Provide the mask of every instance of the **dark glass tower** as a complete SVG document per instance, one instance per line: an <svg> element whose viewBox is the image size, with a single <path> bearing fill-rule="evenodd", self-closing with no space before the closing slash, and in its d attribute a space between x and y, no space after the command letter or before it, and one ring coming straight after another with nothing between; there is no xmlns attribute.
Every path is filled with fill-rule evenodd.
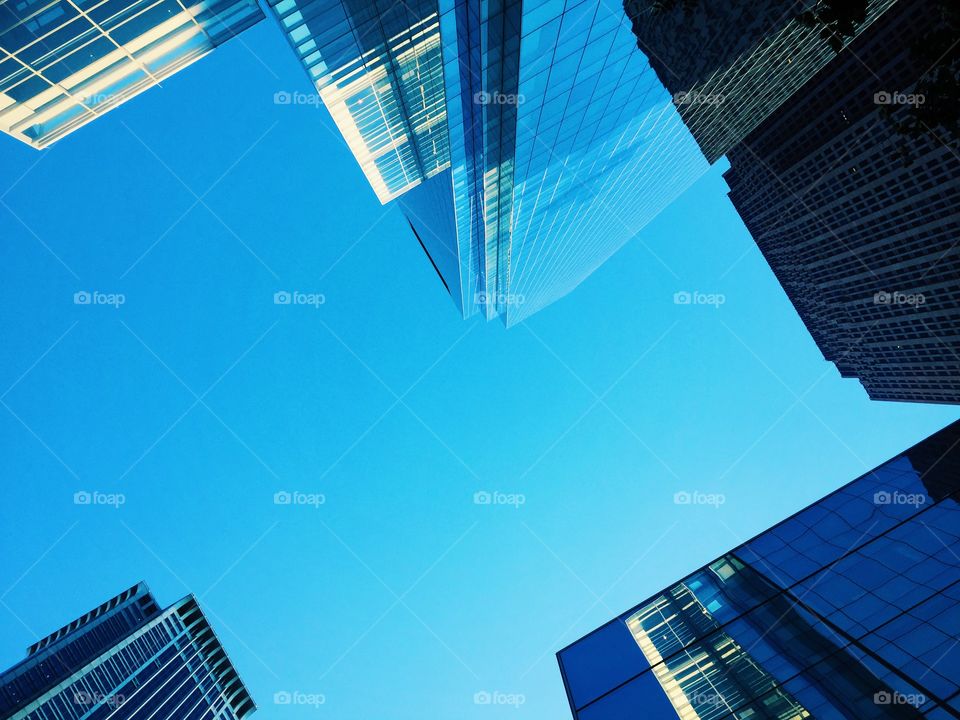
<svg viewBox="0 0 960 720"><path fill-rule="evenodd" d="M811 76L834 59L837 51L884 13L897 0L805 0L791 3L780 0L752 0L746 3L729 0L624 0L623 4L640 47L660 80L672 92L675 104L708 161L715 162L799 89Z"/></svg>
<svg viewBox="0 0 960 720"><path fill-rule="evenodd" d="M725 555L560 651L557 656L574 717L578 720L770 720L856 720L943 719L960 717L960 486L960 425L959 421Z"/></svg>
<svg viewBox="0 0 960 720"><path fill-rule="evenodd" d="M256 706L192 595L161 610L146 585L141 582L29 647L26 658L0 676L0 718L15 720L123 720L130 718L161 720L241 720L255 711Z"/></svg>
<svg viewBox="0 0 960 720"><path fill-rule="evenodd" d="M727 156L732 166L725 175L735 207L826 358L835 363L844 377L858 377L872 399L946 403L960 403L960 154L957 74L960 70L956 41L960 34L960 13L941 2L900 0Z"/></svg>

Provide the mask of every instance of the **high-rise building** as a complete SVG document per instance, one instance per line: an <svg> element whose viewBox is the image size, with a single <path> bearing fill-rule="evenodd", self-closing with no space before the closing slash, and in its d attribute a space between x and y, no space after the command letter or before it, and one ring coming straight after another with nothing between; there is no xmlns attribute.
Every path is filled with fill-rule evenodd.
<svg viewBox="0 0 960 720"><path fill-rule="evenodd" d="M274 13L380 200L397 202L462 315L482 314L514 324L570 291L618 249L708 168L661 84L639 52L623 9L602 0L532 0L508 3L431 0L397 3L391 0L270 0Z"/></svg>
<svg viewBox="0 0 960 720"><path fill-rule="evenodd" d="M255 0L25 0L0 0L0 130L37 148L43 148L172 75L264 17Z"/></svg>
<svg viewBox="0 0 960 720"><path fill-rule="evenodd" d="M705 0L623 0L640 48L648 58L658 77L673 95L675 105L711 164L719 159L803 85L814 74L834 59L837 51L884 13L897 0L805 0L796 3L779 0L752 0L748 2Z"/></svg>
<svg viewBox="0 0 960 720"><path fill-rule="evenodd" d="M158 720L242 720L257 709L254 703L193 596L188 596L162 610L144 583L139 583L29 647L26 658L0 675L0 717L12 720L108 720L149 719Z"/></svg>
<svg viewBox="0 0 960 720"><path fill-rule="evenodd" d="M843 377L858 377L872 399L943 403L960 403L960 160L960 132L957 128L957 57L950 50L960 33L943 3L920 0L900 0L727 156L732 167L725 173L731 200L825 357L835 363ZM945 91L938 90L943 76L948 79Z"/></svg>
<svg viewBox="0 0 960 720"><path fill-rule="evenodd" d="M871 720L944 719L960 717L960 504L960 426L957 422L698 570L560 651L557 657L575 720L722 720Z"/></svg>

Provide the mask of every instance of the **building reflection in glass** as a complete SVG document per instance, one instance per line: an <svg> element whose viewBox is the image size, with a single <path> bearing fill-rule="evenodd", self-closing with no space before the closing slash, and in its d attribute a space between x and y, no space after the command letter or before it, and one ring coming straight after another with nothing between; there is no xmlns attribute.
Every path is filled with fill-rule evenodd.
<svg viewBox="0 0 960 720"><path fill-rule="evenodd" d="M960 718L960 441L960 421L784 521L560 651L558 656L574 718L581 720L606 720L642 717L646 720L743 720L813 718L820 720L895 720Z"/></svg>
<svg viewBox="0 0 960 720"><path fill-rule="evenodd" d="M627 625L651 666L654 675L682 719L716 720L732 713L749 711L780 720L799 720L811 716L736 640L724 631L707 606L697 596L696 591L704 587L711 572L722 583L746 568L731 556L713 564L704 576L676 586L627 619ZM710 607L719 606L720 599L710 600ZM695 643L696 638L705 636L707 641Z"/></svg>

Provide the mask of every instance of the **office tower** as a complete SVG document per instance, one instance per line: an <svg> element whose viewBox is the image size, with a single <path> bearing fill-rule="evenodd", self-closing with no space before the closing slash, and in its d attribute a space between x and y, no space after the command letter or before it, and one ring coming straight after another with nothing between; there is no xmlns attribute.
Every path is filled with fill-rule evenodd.
<svg viewBox="0 0 960 720"><path fill-rule="evenodd" d="M725 175L731 200L825 357L835 363L843 377L858 377L872 399L945 403L960 403L960 153L956 86L960 62L951 47L960 35L956 12L938 1L900 0L784 105L728 154L731 166Z"/></svg>
<svg viewBox="0 0 960 720"><path fill-rule="evenodd" d="M884 13L897 0L805 0L799 3L776 0L752 0L748 2L693 0L623 0L641 51L647 56L658 77L673 95L677 108L710 163L715 162L797 91L809 78L835 58L837 51Z"/></svg>
<svg viewBox="0 0 960 720"><path fill-rule="evenodd" d="M601 0L580 0L495 3L437 0L396 3L391 0L270 0L273 12L380 200L397 202L455 304L466 318L478 312L513 325L573 289L708 168L661 84L638 51L623 9Z"/></svg>
<svg viewBox="0 0 960 720"><path fill-rule="evenodd" d="M0 0L0 130L37 148L43 148L172 75L264 17L255 0L214 0L206 3L189 0Z"/></svg>
<svg viewBox="0 0 960 720"><path fill-rule="evenodd" d="M257 709L193 596L188 596L162 610L145 584L139 583L29 647L26 658L0 675L0 717L18 720L121 720L148 718L155 720L200 720L205 717L220 720L242 720Z"/></svg>
<svg viewBox="0 0 960 720"><path fill-rule="evenodd" d="M558 652L558 660L575 720L676 719L858 720L943 719L960 717L960 500L960 426L957 422L698 570Z"/></svg>

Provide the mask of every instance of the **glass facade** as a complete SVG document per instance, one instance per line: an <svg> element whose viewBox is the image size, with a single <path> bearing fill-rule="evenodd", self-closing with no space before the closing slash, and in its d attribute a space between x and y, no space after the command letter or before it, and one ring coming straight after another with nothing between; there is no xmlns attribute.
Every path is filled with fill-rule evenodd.
<svg viewBox="0 0 960 720"><path fill-rule="evenodd" d="M960 133L952 123L939 124L936 114L924 115L923 106L936 107L936 84L930 81L940 73L949 74L950 55L943 51L960 36L960 20L930 0L898 0L842 53L727 154L731 168L724 174L733 204L825 358L835 363L842 377L857 377L873 400L960 404L960 253L956 243L960 228ZM901 98L924 99L917 107L893 99L893 88ZM913 121L918 131L904 131Z"/></svg>
<svg viewBox="0 0 960 720"><path fill-rule="evenodd" d="M220 44L264 18L256 0L5 0L0 3L0 130L38 148L45 147L199 59Z"/></svg>
<svg viewBox="0 0 960 720"><path fill-rule="evenodd" d="M573 289L708 168L666 92L637 47L623 8L597 0L528 0L510 3L439 0L402 3L341 0L278 0L272 8L381 201L396 199L463 316L478 312L513 325Z"/></svg>
<svg viewBox="0 0 960 720"><path fill-rule="evenodd" d="M141 582L27 649L28 657L0 676L0 716L14 720L120 720L137 717L158 720L242 720L257 709L192 595L161 611L146 586Z"/></svg>
<svg viewBox="0 0 960 720"><path fill-rule="evenodd" d="M444 99L437 0L270 0L270 5L296 53L381 202L386 202L449 167L449 146Z"/></svg>
<svg viewBox="0 0 960 720"><path fill-rule="evenodd" d="M650 221L708 168L646 58L637 52L629 21L620 7L597 0L523 2L517 129L509 246L501 280L502 294L498 307L508 325L518 322L569 292Z"/></svg>
<svg viewBox="0 0 960 720"><path fill-rule="evenodd" d="M675 104L708 160L713 164L835 57L840 49L865 30L898 0L863 0L843 3L805 2L786 3L781 0L754 0L747 2L692 0L627 0L623 3L630 17L639 46L666 87L670 89Z"/></svg>
<svg viewBox="0 0 960 720"><path fill-rule="evenodd" d="M452 178L464 316L480 311L489 319L498 316L511 326L571 291L705 171L708 167L645 58L637 52L629 23L621 9L597 0L531 0L526 2L477 4L458 0L440 0L441 24L451 148Z"/></svg>
<svg viewBox="0 0 960 720"><path fill-rule="evenodd" d="M557 653L573 715L579 720L622 720L641 717L651 720L755 720L766 719L871 720L960 718L960 421L727 554Z"/></svg>

